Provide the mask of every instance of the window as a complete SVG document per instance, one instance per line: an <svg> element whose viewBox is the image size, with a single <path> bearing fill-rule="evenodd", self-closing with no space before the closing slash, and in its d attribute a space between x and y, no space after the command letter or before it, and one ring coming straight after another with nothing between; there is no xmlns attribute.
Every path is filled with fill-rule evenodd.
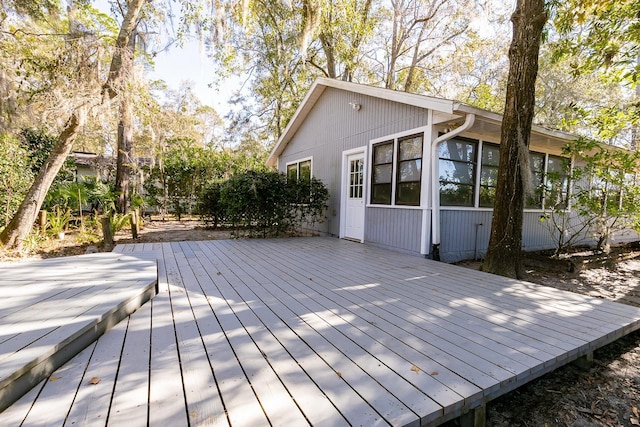
<svg viewBox="0 0 640 427"><path fill-rule="evenodd" d="M532 182L532 187L534 194L528 197L525 202L525 208L542 209L543 205L543 190L544 176L545 154L534 152L529 152L530 158L530 167Z"/></svg>
<svg viewBox="0 0 640 427"><path fill-rule="evenodd" d="M476 159L479 141L462 138L457 138L444 142L439 147L440 206L475 207ZM552 156L530 151L529 156L532 180L533 196L526 197L525 208L534 209L543 209L543 202L545 207L558 207L565 208L567 203L569 183L567 171L567 165L568 159L558 156ZM482 150L479 157L480 169L478 176L478 207L492 207L495 201L497 184L500 153L498 144L483 142L481 146ZM545 160L548 164L545 170Z"/></svg>
<svg viewBox="0 0 640 427"><path fill-rule="evenodd" d="M568 205L568 187L569 182L567 170L567 163L568 159L558 156L548 155L546 182L545 188L544 201L545 208L553 209L554 208L566 208Z"/></svg>
<svg viewBox="0 0 640 427"><path fill-rule="evenodd" d="M401 205L412 205L416 206L420 204L421 179L422 163L422 153L423 139L422 135L418 135L398 140L398 162L396 188L396 204Z"/></svg>
<svg viewBox="0 0 640 427"><path fill-rule="evenodd" d="M349 167L349 198L354 199L362 199L364 192L363 171L364 167L364 163L362 159L358 158L357 160L351 160Z"/></svg>
<svg viewBox="0 0 640 427"><path fill-rule="evenodd" d="M474 206L474 190L476 170L476 161L477 141L455 138L444 142L439 145L439 159L440 203L443 206Z"/></svg>
<svg viewBox="0 0 640 427"><path fill-rule="evenodd" d="M420 206L423 145L423 134L416 134L382 142L372 146L371 204L393 205Z"/></svg>
<svg viewBox="0 0 640 427"><path fill-rule="evenodd" d="M287 179L291 181L295 181L299 179L309 181L311 180L311 159L307 159L287 164L286 169Z"/></svg>
<svg viewBox="0 0 640 427"><path fill-rule="evenodd" d="M483 143L482 148L480 183L479 206L482 207L493 207L495 199L498 175L499 157L499 145L487 143Z"/></svg>
<svg viewBox="0 0 640 427"><path fill-rule="evenodd" d="M373 162L372 185L371 203L391 205L393 166L393 149L394 141L388 141L373 146Z"/></svg>

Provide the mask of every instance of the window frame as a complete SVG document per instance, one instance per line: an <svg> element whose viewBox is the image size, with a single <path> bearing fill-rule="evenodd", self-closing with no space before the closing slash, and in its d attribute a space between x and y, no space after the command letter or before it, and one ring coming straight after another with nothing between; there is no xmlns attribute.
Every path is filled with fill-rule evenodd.
<svg viewBox="0 0 640 427"><path fill-rule="evenodd" d="M313 176L313 156L309 156L311 157L307 157L288 162L285 165L285 172L287 176L287 179L290 179L289 174L289 167L295 165L296 169L296 182L300 177L300 169L301 171L300 165L303 163L309 162L310 175L309 176L310 180Z"/></svg>
<svg viewBox="0 0 640 427"><path fill-rule="evenodd" d="M436 153L437 157L436 161L438 166L438 189L439 195L438 200L440 209L470 210L471 209L493 209L489 207L480 207L479 203L480 175L479 177L480 170L478 167L481 160L482 149L483 140L466 137L457 136L446 141L441 142L440 144L453 140L457 140L462 142L474 144L475 146L473 159L471 162L465 161L461 161L453 159L440 157L440 151L439 147ZM461 185L471 188L472 194L472 205L442 205L442 181L440 178L440 174L441 170L440 165L440 161L447 161L456 163L473 164L472 181L470 184L463 184L452 182L445 182L450 184Z"/></svg>
<svg viewBox="0 0 640 427"><path fill-rule="evenodd" d="M392 208L413 209L422 209L426 199L424 186L422 185L426 178L425 175L429 168L429 162L425 163L425 152L430 153L430 145L426 143L431 134L431 126L426 126L370 140L368 147L368 157L366 163L371 166L367 170L367 181L369 189L366 201L366 207ZM420 160L420 190L417 203L408 204L398 203L397 198L399 179L399 142L405 140L417 137L422 137L422 148ZM384 163L375 164L375 147L386 144L387 143L392 143L392 148L393 160L391 164L391 190L390 203L387 204L373 201L374 193L374 183L375 167ZM418 159L408 159L407 161L413 161Z"/></svg>
<svg viewBox="0 0 640 427"><path fill-rule="evenodd" d="M550 209L554 209L554 205L548 207L547 202L549 198L548 194L554 194L553 188L550 188L549 183L549 172L550 174L549 166L551 158L558 159L560 162L569 161L569 171L565 174L561 172L560 177L564 180L566 180L566 188L562 189L561 193L563 196L564 206L559 209L567 211L571 209L571 176L573 165L572 159L564 156L547 153L545 155L545 168L542 206L543 206L542 210L546 211Z"/></svg>
<svg viewBox="0 0 640 427"><path fill-rule="evenodd" d="M500 144L486 141L480 140L480 149L478 155L478 161L477 163L479 167L477 172L478 176L477 180L478 180L477 192L476 196L477 202L477 207L481 209L492 209L495 202L495 192L494 195L493 200L490 206L481 205L482 188L485 187L488 189L491 188L497 188L497 179L496 181L496 185L483 185L482 182L483 172L485 168L497 171L496 172L496 176L499 169L499 158ZM498 165L492 165L484 162L484 152L486 146L490 146L498 150Z"/></svg>
<svg viewBox="0 0 640 427"><path fill-rule="evenodd" d="M534 195L533 201L538 201L535 199L539 198L539 205L529 205L529 201L532 197L526 197L524 204L524 210L529 211L542 211L544 210L546 178L546 174L548 159L549 154L544 152L536 151L529 149L530 163L530 171L532 174L532 176L535 171L531 167L532 164L531 159L532 155L542 156L542 169L537 173L539 174L538 178L540 182L540 194L535 194L537 188L533 187Z"/></svg>
<svg viewBox="0 0 640 427"><path fill-rule="evenodd" d="M482 177L483 159L484 147L488 145L500 147L500 143L490 140L476 139L472 137L458 136L452 139L455 139L476 144L475 163L473 186L473 205L443 205L439 196L439 209L444 210L456 210L493 211L493 206L480 206L480 193L482 186L481 181ZM561 155L547 152L539 151L534 148L529 148L529 154L541 155L543 162L543 169L540 173L541 183L543 190L541 196L541 206L527 206L527 200L525 200L524 211L529 212L542 212L548 210L549 206L548 202L549 198L548 175L550 158L562 161L568 161L570 170L573 166L572 159ZM563 196L565 200L565 210L571 210L571 194L572 190L571 175L570 171L562 177L566 180L566 189L563 190ZM442 182L440 179L440 161L456 161L446 158L441 158L438 149L436 161L438 165L438 190L440 193Z"/></svg>
<svg viewBox="0 0 640 427"><path fill-rule="evenodd" d="M376 143L371 146L371 171L372 169L370 182L371 184L371 189L369 199L370 204L375 205L389 206L394 205L394 167L396 158L395 147L395 139L390 139ZM391 152L391 162L376 163L376 149L385 146L390 146ZM386 166L390 165L391 169L390 173L389 182L374 182L376 175L376 167L381 166ZM374 202L373 199L376 193L376 187L389 187L389 200L387 204L379 201Z"/></svg>

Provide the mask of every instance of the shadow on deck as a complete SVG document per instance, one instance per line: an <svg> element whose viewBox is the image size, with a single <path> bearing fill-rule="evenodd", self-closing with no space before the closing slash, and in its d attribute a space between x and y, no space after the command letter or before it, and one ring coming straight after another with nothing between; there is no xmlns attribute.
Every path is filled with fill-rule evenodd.
<svg viewBox="0 0 640 427"><path fill-rule="evenodd" d="M437 425L469 413L481 419L483 404L561 366L578 359L640 327L640 309L362 245L332 238L300 238L292 239L187 242L126 245L116 248L125 256L149 254L158 259L159 295L87 348L0 415L0 424L32 426L45 421L53 425L193 425L208 424L237 426L274 425Z"/></svg>

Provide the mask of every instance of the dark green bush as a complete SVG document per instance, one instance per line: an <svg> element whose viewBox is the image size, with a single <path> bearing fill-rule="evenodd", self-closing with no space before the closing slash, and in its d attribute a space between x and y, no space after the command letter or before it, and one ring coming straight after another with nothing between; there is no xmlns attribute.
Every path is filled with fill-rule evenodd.
<svg viewBox="0 0 640 427"><path fill-rule="evenodd" d="M201 194L198 205L198 212L206 222L216 228L225 222L226 209L220 199L220 196L223 183L219 181L211 183L204 188Z"/></svg>
<svg viewBox="0 0 640 427"><path fill-rule="evenodd" d="M259 235L265 237L292 233L305 224L313 224L324 220L323 215L329 195L325 186L321 181L314 178L310 180L287 181L286 174L273 171L247 171L233 175L228 181L212 183L204 190L200 200L200 214L214 226L225 224L232 226L239 234L243 229L251 236Z"/></svg>

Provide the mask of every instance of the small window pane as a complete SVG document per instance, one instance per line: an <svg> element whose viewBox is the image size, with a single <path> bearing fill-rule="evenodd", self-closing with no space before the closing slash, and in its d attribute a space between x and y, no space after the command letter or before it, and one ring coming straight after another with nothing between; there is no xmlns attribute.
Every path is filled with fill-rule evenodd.
<svg viewBox="0 0 640 427"><path fill-rule="evenodd" d="M292 181L296 181L297 179L297 174L298 170L297 168L297 164L291 164L287 166L287 176L288 180Z"/></svg>
<svg viewBox="0 0 640 427"><path fill-rule="evenodd" d="M392 165L390 164L388 165L374 166L373 182L374 184L385 183L391 183L392 177Z"/></svg>
<svg viewBox="0 0 640 427"><path fill-rule="evenodd" d="M480 186L479 203L479 207L493 207L495 201L496 193L496 188L492 187Z"/></svg>
<svg viewBox="0 0 640 427"><path fill-rule="evenodd" d="M372 193L371 197L372 203L377 204L391 204L391 183L387 184L374 184L372 187Z"/></svg>
<svg viewBox="0 0 640 427"><path fill-rule="evenodd" d="M439 157L459 161L476 163L476 158L475 152L476 148L476 144L475 142L453 139L448 141L444 142L439 145Z"/></svg>
<svg viewBox="0 0 640 427"><path fill-rule="evenodd" d="M396 202L397 204L406 205L420 205L420 182L409 182L407 183L400 183L397 185Z"/></svg>
<svg viewBox="0 0 640 427"><path fill-rule="evenodd" d="M473 197L474 193L472 185L464 185L451 183L441 184L440 191L440 197L441 205L450 206L473 206Z"/></svg>
<svg viewBox="0 0 640 427"><path fill-rule="evenodd" d="M499 166L499 146L491 144L485 143L482 149L482 164L490 166Z"/></svg>
<svg viewBox="0 0 640 427"><path fill-rule="evenodd" d="M497 185L498 173L498 167L487 167L483 166L481 173L480 184L482 186L491 186L495 187Z"/></svg>
<svg viewBox="0 0 640 427"><path fill-rule="evenodd" d="M399 141L399 161L407 160L416 159L422 158L422 136L416 136L409 139Z"/></svg>
<svg viewBox="0 0 640 427"><path fill-rule="evenodd" d="M378 164L391 163L393 162L393 142L389 142L374 146L374 164Z"/></svg>
<svg viewBox="0 0 640 427"><path fill-rule="evenodd" d="M399 163L399 172L398 179L400 182L415 181L420 181L421 175L421 159L417 159L419 160L406 161Z"/></svg>
<svg viewBox="0 0 640 427"><path fill-rule="evenodd" d="M456 183L473 184L473 177L474 165L466 163L449 161L450 160L440 160L439 165L440 181Z"/></svg>
<svg viewBox="0 0 640 427"><path fill-rule="evenodd" d="M307 181L311 179L311 160L307 160L299 163L299 179L303 180L307 180Z"/></svg>

